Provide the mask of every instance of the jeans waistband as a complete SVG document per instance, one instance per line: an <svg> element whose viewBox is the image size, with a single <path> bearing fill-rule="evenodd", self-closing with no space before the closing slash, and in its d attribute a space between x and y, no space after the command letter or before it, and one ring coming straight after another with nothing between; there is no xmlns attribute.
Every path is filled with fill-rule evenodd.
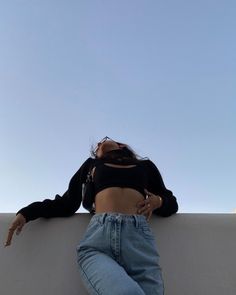
<svg viewBox="0 0 236 295"><path fill-rule="evenodd" d="M120 213L116 213L110 212L112 213L97 213L94 215L93 216L91 220L92 222L97 221L103 224L106 222L117 222L128 223L132 223L137 227L138 227L143 224L147 224L148 223L146 218L144 215L132 214L132 215Z"/></svg>

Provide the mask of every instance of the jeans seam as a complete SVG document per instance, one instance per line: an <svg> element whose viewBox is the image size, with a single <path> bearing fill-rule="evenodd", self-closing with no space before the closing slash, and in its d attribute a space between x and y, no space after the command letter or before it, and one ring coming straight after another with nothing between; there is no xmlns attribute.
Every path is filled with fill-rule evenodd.
<svg viewBox="0 0 236 295"><path fill-rule="evenodd" d="M98 291L92 283L88 277L82 266L81 265L79 266L83 273L83 274L87 280L90 285L93 289L98 295L102 295L102 294L98 292Z"/></svg>

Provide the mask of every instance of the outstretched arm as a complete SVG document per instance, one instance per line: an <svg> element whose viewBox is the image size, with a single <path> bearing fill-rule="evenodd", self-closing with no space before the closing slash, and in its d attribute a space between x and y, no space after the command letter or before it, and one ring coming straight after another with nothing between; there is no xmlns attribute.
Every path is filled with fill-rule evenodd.
<svg viewBox="0 0 236 295"><path fill-rule="evenodd" d="M62 196L56 195L54 200L49 199L45 199L44 201L35 202L19 210L16 214L16 216L9 227L8 234L5 243L5 247L10 245L15 231L16 231L16 234L19 234L26 223L37 218L42 217L50 218L51 217L64 217L73 215L77 210L81 204L82 194L82 183L85 181L88 170L93 160L92 158L88 158L80 168L71 179L69 185L68 189Z"/></svg>
<svg viewBox="0 0 236 295"><path fill-rule="evenodd" d="M35 202L23 208L16 213L16 216L9 227L8 233L5 244L5 247L10 245L13 235L16 230L16 235L20 233L24 225L31 220L41 217L47 217L45 218L54 217L63 217L73 215L79 207L81 203L82 195L82 184L85 180L88 170L92 161L92 158L88 158L84 163L71 179L69 185L68 189L63 196L56 195L55 200L46 199L40 202Z"/></svg>
<svg viewBox="0 0 236 295"><path fill-rule="evenodd" d="M71 179L69 184L68 189L62 196L56 195L54 199L46 199L42 201L35 202L19 210L17 214L21 213L25 218L26 222L42 217L48 218L53 217L65 217L73 215L77 211L80 206L82 197L81 194L82 188L82 184L85 180L90 163L94 160L92 158L88 158L74 175Z"/></svg>

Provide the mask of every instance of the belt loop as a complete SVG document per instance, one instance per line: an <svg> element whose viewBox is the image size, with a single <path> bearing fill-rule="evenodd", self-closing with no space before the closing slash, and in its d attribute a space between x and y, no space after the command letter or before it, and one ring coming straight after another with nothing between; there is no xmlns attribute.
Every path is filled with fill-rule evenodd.
<svg viewBox="0 0 236 295"><path fill-rule="evenodd" d="M104 224L106 216L107 216L107 213L103 213L102 216L101 220L102 224Z"/></svg>
<svg viewBox="0 0 236 295"><path fill-rule="evenodd" d="M138 216L137 215L133 215L135 220L135 225L137 229L139 227L139 223Z"/></svg>

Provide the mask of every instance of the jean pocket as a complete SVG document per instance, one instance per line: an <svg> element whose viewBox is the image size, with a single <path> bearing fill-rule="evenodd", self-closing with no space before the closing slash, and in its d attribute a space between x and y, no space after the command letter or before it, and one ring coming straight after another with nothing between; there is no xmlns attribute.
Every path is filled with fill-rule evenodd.
<svg viewBox="0 0 236 295"><path fill-rule="evenodd" d="M148 225L141 225L139 229L140 229L141 233L142 234L144 238L152 240L155 240L155 237L151 229Z"/></svg>

